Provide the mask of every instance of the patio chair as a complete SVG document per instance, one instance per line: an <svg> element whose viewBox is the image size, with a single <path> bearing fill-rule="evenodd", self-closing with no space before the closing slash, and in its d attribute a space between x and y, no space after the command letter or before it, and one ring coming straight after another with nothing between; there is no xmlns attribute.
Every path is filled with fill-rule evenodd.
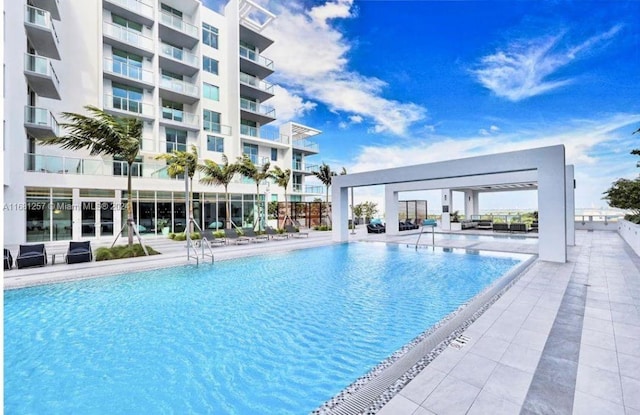
<svg viewBox="0 0 640 415"><path fill-rule="evenodd" d="M27 267L44 266L47 264L47 256L44 244L34 244L32 245L20 245L18 255L16 259L16 264L18 269Z"/></svg>
<svg viewBox="0 0 640 415"><path fill-rule="evenodd" d="M93 258L90 241L75 242L71 241L67 251L65 260L67 264L81 263L86 262L91 262Z"/></svg>
<svg viewBox="0 0 640 415"><path fill-rule="evenodd" d="M533 232L538 232L539 226L538 221L533 221L533 223L531 225L530 231Z"/></svg>
<svg viewBox="0 0 640 415"><path fill-rule="evenodd" d="M250 238L244 236L240 236L235 229L224 229L225 237L228 245L232 240L234 244L238 244L242 242L250 242Z"/></svg>
<svg viewBox="0 0 640 415"><path fill-rule="evenodd" d="M494 223L493 226L493 231L496 232L509 232L510 228L509 229L509 224L505 223Z"/></svg>
<svg viewBox="0 0 640 415"><path fill-rule="evenodd" d="M250 238L250 241L257 241L255 242L264 241L268 241L270 236L266 235L260 235L256 234L253 228L242 228L243 235L246 237Z"/></svg>
<svg viewBox="0 0 640 415"><path fill-rule="evenodd" d="M301 237L303 236L308 237L309 233L307 232L302 232L298 229L291 225L286 225L285 228L285 232L290 236L297 237Z"/></svg>
<svg viewBox="0 0 640 415"><path fill-rule="evenodd" d="M510 232L522 232L526 233L528 231L527 229L527 225L524 223L511 223L509 227Z"/></svg>
<svg viewBox="0 0 640 415"><path fill-rule="evenodd" d="M4 270L8 270L12 269L13 263L13 258L10 251L9 250L5 248L4 251Z"/></svg>
<svg viewBox="0 0 640 415"><path fill-rule="evenodd" d="M385 231L384 226L380 224L367 224L367 232L370 233L377 233L375 234L384 233Z"/></svg>
<svg viewBox="0 0 640 415"><path fill-rule="evenodd" d="M266 227L265 230L266 235L270 237L272 239L288 239L289 235L286 233L280 233L275 229L271 227Z"/></svg>
<svg viewBox="0 0 640 415"><path fill-rule="evenodd" d="M489 230L493 228L493 224L492 221L479 221L477 226L475 227L478 229L482 229Z"/></svg>
<svg viewBox="0 0 640 415"><path fill-rule="evenodd" d="M207 240L212 246L215 245L224 245L227 243L226 242L225 238L218 238L214 236L214 232L212 230L208 229L203 229L202 233L202 237L207 239ZM200 241L196 241L196 247L200 247Z"/></svg>

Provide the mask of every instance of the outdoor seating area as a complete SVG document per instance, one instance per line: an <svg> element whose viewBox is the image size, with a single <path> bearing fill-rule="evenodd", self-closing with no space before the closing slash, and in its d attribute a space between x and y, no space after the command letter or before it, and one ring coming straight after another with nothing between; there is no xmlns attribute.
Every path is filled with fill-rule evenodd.
<svg viewBox="0 0 640 415"><path fill-rule="evenodd" d="M47 253L45 244L24 244L18 246L18 253L15 259L15 265L17 269L36 267L42 267L49 264L48 255L51 255L51 265L55 264L55 259L56 255L62 255L62 252ZM67 264L73 264L91 262L93 261L93 253L91 248L90 241L70 241L64 257ZM14 257L9 249L4 248L4 270L12 270L14 263Z"/></svg>
<svg viewBox="0 0 640 415"><path fill-rule="evenodd" d="M18 255L16 259L16 265L18 269L29 267L44 266L47 264L47 256L44 244L34 244L32 245L20 245Z"/></svg>
<svg viewBox="0 0 640 415"><path fill-rule="evenodd" d="M413 230L419 229L419 225L416 223L418 223L422 222L418 219L414 223L412 219L408 219L404 222L400 221L399 224L399 229L400 231Z"/></svg>
<svg viewBox="0 0 640 415"><path fill-rule="evenodd" d="M310 233L306 232L300 231L300 229L295 227L292 225L286 225L284 229L287 234L291 237L308 237Z"/></svg>

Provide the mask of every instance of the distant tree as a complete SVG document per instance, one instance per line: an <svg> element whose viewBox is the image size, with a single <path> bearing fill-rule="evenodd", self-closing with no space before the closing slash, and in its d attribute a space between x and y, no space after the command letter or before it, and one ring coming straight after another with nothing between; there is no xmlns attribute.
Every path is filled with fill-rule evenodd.
<svg viewBox="0 0 640 415"><path fill-rule="evenodd" d="M272 177L274 178L275 182L278 186L283 188L284 190L285 204L287 201L287 190L289 182L291 178L291 169L287 169L283 170L278 166L274 166L272 173Z"/></svg>
<svg viewBox="0 0 640 415"><path fill-rule="evenodd" d="M631 215L627 215L627 219L636 223L640 222L640 179L638 178L631 180L630 179L620 178L613 183L611 188L604 192L603 200L607 200L610 206L631 211Z"/></svg>
<svg viewBox="0 0 640 415"><path fill-rule="evenodd" d="M256 165L246 153L242 157L238 157L237 161L239 168L239 172L246 177L253 180L256 184L256 196L255 201L257 208L256 210L258 219L255 224L260 227L261 210L259 200L260 193L259 188L260 182L273 178L273 174L269 171L270 167L270 162L267 161L264 165Z"/></svg>
<svg viewBox="0 0 640 415"><path fill-rule="evenodd" d="M330 166L323 162L318 171L311 172L325 185L326 191L326 202L329 203L329 188L331 185L333 176L338 175L333 171L331 170Z"/></svg>
<svg viewBox="0 0 640 415"><path fill-rule="evenodd" d="M102 155L121 157L127 164L127 193L128 197L127 210L128 238L128 245L132 250L133 242L133 227L134 221L132 205L132 167L139 153L143 127L142 121L132 118L114 116L94 106L89 105L84 107L91 115L85 115L69 112L63 112L62 116L70 122L59 124L68 133L62 136L41 138L37 141L43 145L58 145L62 148L73 150L88 149L91 156Z"/></svg>
<svg viewBox="0 0 640 415"><path fill-rule="evenodd" d="M229 163L227 156L223 154L222 157L222 164L219 164L211 160L204 160L204 164L198 165L198 169L203 175L200 180L201 183L209 185L222 185L225 191L226 207L226 220L225 229L231 229L231 207L228 186L233 179L234 175L239 172L239 166L235 163Z"/></svg>
<svg viewBox="0 0 640 415"><path fill-rule="evenodd" d="M167 153L154 157L157 159L161 159L167 161L167 172L170 177L174 178L185 173L186 169L189 180L189 223L189 230L192 234L194 231L193 225L190 221L193 216L193 178L198 167L198 153L196 145L191 145L191 152L181 151L175 150L171 153Z"/></svg>
<svg viewBox="0 0 640 415"><path fill-rule="evenodd" d="M377 204L378 203L368 201L363 203L363 210L362 212L365 217L366 220L369 220L374 217L378 213Z"/></svg>

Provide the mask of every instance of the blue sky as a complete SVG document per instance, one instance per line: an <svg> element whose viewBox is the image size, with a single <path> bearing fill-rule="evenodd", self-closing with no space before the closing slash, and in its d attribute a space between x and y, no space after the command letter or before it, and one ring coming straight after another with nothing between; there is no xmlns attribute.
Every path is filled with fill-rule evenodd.
<svg viewBox="0 0 640 415"><path fill-rule="evenodd" d="M606 207L601 195L617 177L638 175L631 149L640 146L640 136L630 134L640 127L640 5L639 1L550 1L439 1L267 0L259 2L279 16L264 33L276 41L264 54L274 60L277 72L269 78L278 85L276 98L272 98L280 123L291 119L324 131L317 139L322 149L317 161L325 161L338 171L344 166L349 173L563 143L567 149L567 162L576 165L576 207ZM481 199L482 208L524 208L536 206L535 192L517 192ZM379 189L360 190L359 197L380 198Z"/></svg>

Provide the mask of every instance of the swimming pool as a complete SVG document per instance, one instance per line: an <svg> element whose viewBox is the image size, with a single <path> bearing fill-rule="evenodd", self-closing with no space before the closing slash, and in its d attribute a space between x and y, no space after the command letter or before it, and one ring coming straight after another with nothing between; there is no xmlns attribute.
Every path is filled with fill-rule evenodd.
<svg viewBox="0 0 640 415"><path fill-rule="evenodd" d="M353 243L219 262L211 266L173 268L129 275L5 291L5 343L5 411L12 414L125 413L152 413L297 414L310 412L518 264L527 256L490 253L466 254L464 250L417 250L393 244Z"/></svg>
<svg viewBox="0 0 640 415"><path fill-rule="evenodd" d="M538 244L538 237L529 237L521 235L488 235L466 234L438 233L435 234L436 239L453 240L487 241L496 242L514 242L526 244Z"/></svg>

